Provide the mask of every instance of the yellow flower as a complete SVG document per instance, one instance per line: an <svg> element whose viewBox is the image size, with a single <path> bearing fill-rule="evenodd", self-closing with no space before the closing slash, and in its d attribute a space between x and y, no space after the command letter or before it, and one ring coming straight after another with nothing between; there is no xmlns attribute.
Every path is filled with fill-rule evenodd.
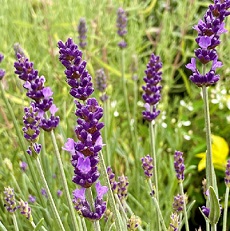
<svg viewBox="0 0 230 231"><path fill-rule="evenodd" d="M221 170L225 170L228 153L229 152L229 148L227 143L223 137L212 135L212 156L214 167L215 168ZM206 154L205 152L203 153L196 154L196 157L201 158L202 158L199 163L198 166L198 171L202 171L206 166Z"/></svg>

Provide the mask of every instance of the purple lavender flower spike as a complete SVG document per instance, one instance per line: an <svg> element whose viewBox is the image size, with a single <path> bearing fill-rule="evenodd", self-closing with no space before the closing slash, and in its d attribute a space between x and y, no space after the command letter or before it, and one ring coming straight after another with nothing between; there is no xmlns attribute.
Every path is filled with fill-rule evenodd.
<svg viewBox="0 0 230 231"><path fill-rule="evenodd" d="M209 7L204 15L204 19L199 21L197 25L193 28L199 33L196 39L197 45L198 43L199 48L195 50L195 56L202 64L206 64L210 62L217 62L218 57L217 53L215 49L220 43L220 35L227 32L224 22L225 18L230 15L230 13L228 10L230 7L229 1L225 1L215 0L213 5L212 3ZM193 59L191 63L186 65L186 68L190 69L194 73L190 76L190 80L199 87L205 86L209 86L215 84L219 79L219 75L216 75L216 67L212 67L208 72L201 74L194 65L195 61Z"/></svg>
<svg viewBox="0 0 230 231"><path fill-rule="evenodd" d="M144 173L147 178L151 178L153 175L153 159L154 158L150 157L150 155L148 155L146 156L142 158L141 157L142 165L143 170L144 168Z"/></svg>
<svg viewBox="0 0 230 231"><path fill-rule="evenodd" d="M174 168L176 172L176 176L179 181L183 181L184 179L184 172L185 168L183 156L183 153L179 151L175 151L174 156Z"/></svg>
<svg viewBox="0 0 230 231"><path fill-rule="evenodd" d="M119 177L118 178L118 196L122 203L127 199L128 193L128 186L129 184L128 177L123 175Z"/></svg>
<svg viewBox="0 0 230 231"><path fill-rule="evenodd" d="M34 204L36 201L36 197L35 196L29 195L28 200L30 203Z"/></svg>
<svg viewBox="0 0 230 231"><path fill-rule="evenodd" d="M108 97L105 92L106 88L107 88L107 84L106 82L107 78L103 69L98 69L96 72L96 89L97 89L103 94L100 96L100 100L103 102L105 102L108 98Z"/></svg>
<svg viewBox="0 0 230 231"><path fill-rule="evenodd" d="M59 189L57 192L57 196L60 197L63 195L63 191Z"/></svg>
<svg viewBox="0 0 230 231"><path fill-rule="evenodd" d="M201 209L205 216L208 217L209 217L210 212L210 208L208 208L204 206L202 206Z"/></svg>
<svg viewBox="0 0 230 231"><path fill-rule="evenodd" d="M25 202L21 199L20 198L19 207L20 213L24 216L31 222L33 221L33 218L31 213L31 209L28 204L28 202Z"/></svg>
<svg viewBox="0 0 230 231"><path fill-rule="evenodd" d="M6 207L7 211L11 213L14 213L18 207L17 207L15 198L14 189L9 187L5 187L4 190L4 207Z"/></svg>
<svg viewBox="0 0 230 231"><path fill-rule="evenodd" d="M21 163L20 161L20 167L23 172L25 172L26 171L28 167L27 163L22 161Z"/></svg>
<svg viewBox="0 0 230 231"><path fill-rule="evenodd" d="M117 26L118 30L117 32L120 37L124 39L122 41L118 43L118 46L121 48L125 48L127 45L126 40L125 42L124 38L127 33L127 17L126 13L123 9L123 8L120 7L117 12Z"/></svg>
<svg viewBox="0 0 230 231"><path fill-rule="evenodd" d="M75 209L84 217L91 220L97 220L101 219L101 218L105 212L106 208L106 203L107 202L103 201L103 196L107 191L107 187L103 186L98 182L96 185L96 188L97 196L94 203L94 208L91 210L90 206L88 202L85 197L85 190L87 189L83 188L74 190L73 195L74 199L73 200L74 206L75 204Z"/></svg>
<svg viewBox="0 0 230 231"><path fill-rule="evenodd" d="M230 160L228 160L227 163L226 168L224 181L225 181L226 186L230 188Z"/></svg>
<svg viewBox="0 0 230 231"><path fill-rule="evenodd" d="M61 62L66 68L65 75L66 73L67 79L67 83L71 86L70 93L73 97L81 100L85 100L93 93L94 89L93 89L91 80L92 78L91 76L85 68L86 66L86 61L82 60L82 53L78 48L78 47L73 41L70 37L65 44L61 41L58 42L59 51L59 55L60 53L59 59Z"/></svg>
<svg viewBox="0 0 230 231"><path fill-rule="evenodd" d="M111 187L112 191L115 193L119 192L118 191L118 182L116 182L115 178L115 174L113 172L111 167L109 165L107 168L107 172Z"/></svg>
<svg viewBox="0 0 230 231"><path fill-rule="evenodd" d="M79 24L78 26L79 42L79 46L83 49L85 48L87 44L86 39L87 38L86 33L87 33L86 20L84 18L80 18Z"/></svg>
<svg viewBox="0 0 230 231"><path fill-rule="evenodd" d="M147 121L151 121L155 119L159 115L160 111L156 109L156 105L157 105L161 98L161 91L162 87L158 85L160 82L162 78L161 79L162 72L159 70L162 68L162 64L159 56L154 56L156 55L152 54L149 63L147 64L147 68L145 72L146 76L144 78L146 85L142 87L144 91L142 97L146 104L145 105L146 110L141 114L143 114L143 118L147 120Z"/></svg>
<svg viewBox="0 0 230 231"><path fill-rule="evenodd" d="M183 195L179 194L174 197L173 208L174 212L179 213L183 211L183 207L184 203Z"/></svg>
<svg viewBox="0 0 230 231"><path fill-rule="evenodd" d="M57 108L56 107L53 103L53 98L51 97L53 93L50 87L45 87L44 85L45 81L46 81L44 76L40 76L38 75L38 71L34 69L33 64L33 63L28 60L25 56L19 53L18 52L17 57L18 61L14 63L14 66L16 70L15 73L20 76L18 77L26 82L24 83L23 87L28 90L27 91L26 95L33 100L34 100L35 107L39 109L39 114L38 114L41 120L39 127L46 131L50 131L54 129L58 126L59 122L59 117L55 117L53 108ZM44 114L48 111L52 112L51 113L51 117L49 118L44 118ZM58 110L56 109L55 113Z"/></svg>
<svg viewBox="0 0 230 231"><path fill-rule="evenodd" d="M0 80L2 80L5 74L5 71L2 69L0 69ZM3 54L0 53L0 64L2 62L4 58Z"/></svg>

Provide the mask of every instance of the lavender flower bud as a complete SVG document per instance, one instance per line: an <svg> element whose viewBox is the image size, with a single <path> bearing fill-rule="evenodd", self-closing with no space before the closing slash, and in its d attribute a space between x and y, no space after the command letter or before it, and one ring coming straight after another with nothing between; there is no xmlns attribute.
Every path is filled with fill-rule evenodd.
<svg viewBox="0 0 230 231"><path fill-rule="evenodd" d="M174 197L173 208L173 209L175 213L179 213L183 211L184 200L183 195L179 194L178 194ZM187 196L186 199L187 201Z"/></svg>
<svg viewBox="0 0 230 231"><path fill-rule="evenodd" d="M168 231L178 231L179 229L180 222L179 221L180 219L178 214L176 213L172 213L172 215L170 217L170 225Z"/></svg>
<svg viewBox="0 0 230 231"><path fill-rule="evenodd" d="M29 195L28 200L30 203L34 204L36 201L36 197L35 196Z"/></svg>
<svg viewBox="0 0 230 231"><path fill-rule="evenodd" d="M112 191L115 193L119 192L118 191L118 182L116 182L115 178L115 174L113 172L111 167L109 165L107 168L107 172L111 187Z"/></svg>
<svg viewBox="0 0 230 231"><path fill-rule="evenodd" d="M23 172L25 172L27 170L28 166L26 162L20 162L20 167Z"/></svg>
<svg viewBox="0 0 230 231"><path fill-rule="evenodd" d="M118 30L117 32L120 37L124 38L124 37L127 33L127 16L125 11L120 7L117 12L117 26ZM123 41L119 42L118 46L121 48L125 48L127 46L127 42L126 44L125 40L121 40Z"/></svg>
<svg viewBox="0 0 230 231"><path fill-rule="evenodd" d="M15 52L15 56L17 59L17 54L19 53L22 57L26 57L26 56L20 44L19 43L15 43L13 47L13 48Z"/></svg>
<svg viewBox="0 0 230 231"><path fill-rule="evenodd" d="M45 188L43 188L41 189L41 193L44 197L48 198L48 196Z"/></svg>
<svg viewBox="0 0 230 231"><path fill-rule="evenodd" d="M60 189L57 191L57 196L60 197L64 194L63 193Z"/></svg>
<svg viewBox="0 0 230 231"><path fill-rule="evenodd" d="M137 229L139 226L141 222L140 218L137 216L133 215L132 214L130 219L128 219L127 223L127 227L129 231L133 231L137 230Z"/></svg>
<svg viewBox="0 0 230 231"><path fill-rule="evenodd" d="M221 66L219 65L215 67L215 63L221 63L217 61L218 57L217 53L215 49L220 43L220 35L227 32L224 22L225 18L230 14L228 10L230 6L229 2L216 0L213 4L209 5L209 7L204 16L204 19L199 21L199 23L193 28L199 33L196 39L197 45L198 43L199 48L195 50L195 55L199 61L203 64L207 64L209 62L213 62L212 68L206 73L200 73L196 66L195 58L192 58L191 62L185 66L192 71L194 73L190 76L190 80L199 87L205 86L209 86L215 84L219 79L219 75L216 75L216 68Z"/></svg>
<svg viewBox="0 0 230 231"><path fill-rule="evenodd" d="M95 186L96 188L97 196L94 203L94 208L91 210L89 203L86 199L85 196L85 188L76 189L73 193L73 198L74 196L73 202L75 206L75 209L84 217L91 220L98 220L102 217L106 210L106 203L103 199L104 194L107 193L108 189L106 186L101 186L100 182L97 182Z"/></svg>
<svg viewBox="0 0 230 231"><path fill-rule="evenodd" d="M183 153L179 151L175 151L174 156L174 168L176 172L176 176L179 181L183 181L184 179L184 172L185 168L183 156Z"/></svg>
<svg viewBox="0 0 230 231"><path fill-rule="evenodd" d="M142 163L142 167L144 170L144 174L145 174L147 178L151 178L153 175L153 159L154 158L150 157L150 155L148 155L142 158L141 159Z"/></svg>
<svg viewBox="0 0 230 231"><path fill-rule="evenodd" d="M83 49L85 48L87 44L86 39L87 38L86 33L87 33L86 20L83 18L81 18L79 22L78 28L79 40L79 46Z"/></svg>
<svg viewBox="0 0 230 231"><path fill-rule="evenodd" d="M31 209L28 204L28 202L24 202L21 198L19 204L19 209L22 215L24 215L31 223L33 220L33 218L31 213Z"/></svg>
<svg viewBox="0 0 230 231"><path fill-rule="evenodd" d="M208 208L204 206L202 206L201 209L205 216L208 217L209 217L210 212L210 208Z"/></svg>
<svg viewBox="0 0 230 231"><path fill-rule="evenodd" d="M5 71L2 69L0 69L0 80L2 80L5 74ZM0 53L0 64L2 62L4 58L3 54Z"/></svg>
<svg viewBox="0 0 230 231"><path fill-rule="evenodd" d="M15 198L14 189L9 187L4 187L4 207L7 207L5 208L9 211L7 212L13 213L15 212L18 207L17 207Z"/></svg>
<svg viewBox="0 0 230 231"><path fill-rule="evenodd" d="M225 181L226 186L230 188L230 160L227 161L227 162L225 174L226 174L224 179Z"/></svg>
<svg viewBox="0 0 230 231"><path fill-rule="evenodd" d="M128 193L128 186L129 184L128 177L123 175L119 177L118 178L118 192L117 194L121 202L125 201L127 199Z"/></svg>
<svg viewBox="0 0 230 231"><path fill-rule="evenodd" d="M146 104L145 105L146 110L144 111L143 112L143 116L145 120L151 121L153 120L159 115L160 111L156 109L156 105L157 105L161 98L161 91L162 87L158 85L160 83L161 79L162 72L160 72L161 67L162 69L162 64L159 56L154 56L156 55L152 54L149 63L147 64L147 68L145 72L146 76L144 78L146 85L142 87L144 91L142 97Z"/></svg>
<svg viewBox="0 0 230 231"><path fill-rule="evenodd" d="M61 41L58 42L59 51L59 55L60 53L59 59L61 62L66 68L66 69L65 73L67 78L67 82L71 87L70 94L74 97L81 100L86 100L93 92L94 91L91 80L92 78L91 76L85 68L87 63L85 62L87 61L82 60L82 53L78 48L78 47L73 41L70 37L65 44Z"/></svg>
<svg viewBox="0 0 230 231"><path fill-rule="evenodd" d="M100 96L100 100L103 102L107 100L108 98L108 97L105 92L105 91L107 87L106 80L107 78L105 74L103 69L100 69L96 71L96 89L98 89L102 94L102 96Z"/></svg>

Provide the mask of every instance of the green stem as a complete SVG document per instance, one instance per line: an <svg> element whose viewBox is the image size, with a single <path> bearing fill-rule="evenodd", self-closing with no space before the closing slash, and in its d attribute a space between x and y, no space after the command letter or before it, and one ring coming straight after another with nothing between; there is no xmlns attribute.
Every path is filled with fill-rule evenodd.
<svg viewBox="0 0 230 231"><path fill-rule="evenodd" d="M1 231L8 231L2 223L0 220L0 225Z"/></svg>
<svg viewBox="0 0 230 231"><path fill-rule="evenodd" d="M15 231L19 231L19 230L16 217L15 214L12 214L13 222Z"/></svg>
<svg viewBox="0 0 230 231"><path fill-rule="evenodd" d="M157 211L158 221L160 221L162 225L163 230L166 231L167 231L166 225L165 224L164 219L161 212L159 205L159 203L154 195L153 194L152 199L153 201ZM151 179L148 179L148 184L151 191L152 193L152 184ZM159 225L159 229L160 231L160 227Z"/></svg>
<svg viewBox="0 0 230 231"><path fill-rule="evenodd" d="M87 188L86 191L86 197L89 203L91 210L91 211L95 211L94 199L93 198L92 191L91 187L89 188ZM101 231L99 221L95 221L93 222L94 226L94 230L97 231Z"/></svg>
<svg viewBox="0 0 230 231"><path fill-rule="evenodd" d="M152 175L154 175L153 179L154 177L154 182L155 192L156 198L159 204L159 199L158 186L158 182L157 165L156 155L155 144L155 138L154 127L151 121L149 124L150 136L151 150L153 161L154 170L154 174Z"/></svg>
<svg viewBox="0 0 230 231"><path fill-rule="evenodd" d="M183 187L183 183L181 180L179 184L180 188L180 192L183 197L183 206L184 218L186 231L189 231L189 227L187 213L186 204L184 191Z"/></svg>
<svg viewBox="0 0 230 231"><path fill-rule="evenodd" d="M227 186L225 194L225 200L224 207L223 222L223 227L222 231L227 231L227 219L228 205L229 191L229 187Z"/></svg>
<svg viewBox="0 0 230 231"><path fill-rule="evenodd" d="M105 125L104 130L104 134L106 146L106 161L109 166L111 166L111 154L110 147L109 143L108 130L110 126L108 118L109 113L108 112L108 100L103 103L104 113L104 121Z"/></svg>
<svg viewBox="0 0 230 231"><path fill-rule="evenodd" d="M46 190L46 192L48 196L49 202L50 202L52 211L55 218L60 228L60 230L65 231L65 230L59 215L54 202L50 191L44 175L41 165L39 158L39 157L36 158L37 162L37 165L39 172L41 178L44 186Z"/></svg>
<svg viewBox="0 0 230 231"><path fill-rule="evenodd" d="M77 224L75 215L74 210L73 204L71 199L69 190L67 182L65 175L64 169L61 158L59 150L57 144L54 132L53 133L53 129L51 132L51 137L54 148L54 151L57 159L58 165L60 171L62 183L63 185L66 198L67 198L68 206L70 209L70 213L74 229L75 231L79 230L78 224Z"/></svg>
<svg viewBox="0 0 230 231"><path fill-rule="evenodd" d="M117 230L118 231L124 231L122 227L120 216L120 215L116 207L115 199L114 198L110 183L108 176L106 167L103 156L102 152L99 153L100 158L100 162L99 162L101 167L102 179L104 179L104 182L105 184L108 188L108 199L111 207L112 213L113 211L116 226Z"/></svg>
<svg viewBox="0 0 230 231"><path fill-rule="evenodd" d="M214 187L214 188L216 192L216 188L214 184L214 171L212 159L211 135L210 118L209 111L208 98L207 87L203 85L202 90L203 97L204 103L204 112L205 118L206 136L207 150L206 157L207 181L207 187L211 186Z"/></svg>
<svg viewBox="0 0 230 231"><path fill-rule="evenodd" d="M210 231L210 224L207 220L206 223L206 231Z"/></svg>
<svg viewBox="0 0 230 231"><path fill-rule="evenodd" d="M156 152L155 147L156 149L155 144L155 137L156 139L155 134L153 124L151 121L149 124L150 136L151 150L153 161L154 171L153 175L155 191L155 197L159 205L159 197L158 186L158 182L157 165L158 167L157 163ZM156 217L157 219L158 230L160 230L160 221L159 214L158 212Z"/></svg>
<svg viewBox="0 0 230 231"><path fill-rule="evenodd" d="M37 192L37 195L43 207L47 206L46 205L44 200L41 195L38 181L36 176L38 175L35 173L35 169L32 163L30 156L26 153L27 148L24 141L24 137L22 136L22 132L18 125L17 121L15 117L14 112L8 100L5 95L3 85L2 87L2 83L0 83L0 86L2 98L12 119L13 121L14 126L16 130L17 136L22 149L24 151L26 160L28 164L32 179L34 185ZM46 220L47 222L47 219Z"/></svg>
<svg viewBox="0 0 230 231"><path fill-rule="evenodd" d="M211 225L211 231L217 231L217 227L216 224L212 224L214 225Z"/></svg>

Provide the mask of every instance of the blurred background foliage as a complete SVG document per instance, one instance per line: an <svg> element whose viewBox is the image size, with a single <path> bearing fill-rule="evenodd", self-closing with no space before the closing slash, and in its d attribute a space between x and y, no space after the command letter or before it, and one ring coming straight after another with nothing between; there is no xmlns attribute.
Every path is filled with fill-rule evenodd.
<svg viewBox="0 0 230 231"><path fill-rule="evenodd" d="M14 73L14 66L15 56L13 47L15 43L19 43L40 74L46 77L46 85L51 87L54 92L54 102L59 108L58 114L61 120L60 126L55 131L59 144L60 151L68 136L74 138L75 117L74 112L75 108L72 97L68 94L69 88L65 81L64 71L58 60L57 42L71 37L78 43L77 26L81 17L85 17L88 29L87 36L87 44L82 57L88 61L87 68L94 80L96 69L104 68L108 81L107 95L109 95L106 126L109 138L106 145L110 147L110 155L105 157L108 165L111 165L117 175L127 175L129 179L129 190L128 203L133 212L141 218L144 229L152 218L149 211L153 209L150 200L141 165L140 158L150 153L150 143L148 131L148 125L142 118L143 103L141 98L144 72L151 53L153 52L161 57L163 64L162 99L159 105L161 113L157 121L157 150L159 174L160 202L167 225L172 208L173 195L176 195L178 188L173 166L173 154L176 149L185 152L186 173L185 188L190 202L196 200L196 204L191 213L191 224L194 228L198 228L200 224L199 211L194 208L200 206L205 202L202 193L202 181L204 177L204 171L198 172L197 167L200 160L195 154L205 152L205 140L203 106L200 90L189 81L190 72L184 67L194 55L196 32L191 28L200 20L211 1L204 1L186 0L182 1L170 0L78 0L20 0L16 2L12 0L0 0L0 50L5 56L5 60L1 65L6 71L6 75L2 81L8 98L14 110L20 127L22 127L23 107L29 103L21 82ZM29 194L35 195L35 191L31 183L29 174L22 172L19 166L20 161L25 161L25 157L20 148L12 121L1 98L0 99L0 175L0 193L8 185L15 188L17 196L27 201ZM230 139L230 102L229 85L230 59L228 59L230 46L229 33L225 33L221 38L222 42L218 49L219 58L225 64L218 72L222 78L217 85L209 88L211 121L212 133L223 138L229 143ZM116 14L118 7L122 7L128 12L128 26L127 41L128 45L125 51L125 75L127 79L128 99L130 105L133 129L134 133L130 133L127 122L127 117L121 82L121 52L117 45L120 39L117 34L116 21ZM64 219L67 223L65 199L57 197L56 193L59 188L59 174L49 136L44 133L46 144L46 154L41 156L47 180L54 196L57 200ZM71 191L76 187L71 181L73 173L69 154L62 152L62 157ZM2 199L0 205L0 220L12 231L12 221L4 209ZM217 170L220 198L222 203L225 188L223 179L224 175L224 170ZM32 208L35 221L42 217L44 209L37 202ZM28 230L26 222L20 222L20 230ZM134 145L130 141L135 132L138 143ZM94 97L99 98L99 92L95 90ZM226 21L226 29L230 27L229 21Z"/></svg>

